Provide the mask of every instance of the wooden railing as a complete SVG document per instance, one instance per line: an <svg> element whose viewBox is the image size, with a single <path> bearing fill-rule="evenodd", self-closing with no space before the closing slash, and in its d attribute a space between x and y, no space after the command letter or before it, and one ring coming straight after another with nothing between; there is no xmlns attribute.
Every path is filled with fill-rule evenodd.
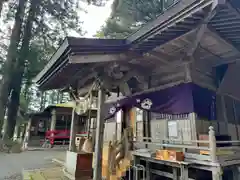
<svg viewBox="0 0 240 180"><path fill-rule="evenodd" d="M226 141L216 141L216 138L214 129L211 125L211 127L209 127L209 133L208 131L209 139L207 140L194 140L188 141L180 140L166 139L162 139L142 137L138 137L136 142L135 140L134 143L137 144L153 145L159 149L164 148L162 149L173 148L180 149L184 152L186 161L194 161L195 159L195 163L204 163L204 161L207 161L213 163L219 163L223 165L229 165L236 164L236 163L240 164L240 141L236 140ZM217 148L217 144L228 144L228 146L218 147ZM200 151L204 151L206 153L200 153Z"/></svg>

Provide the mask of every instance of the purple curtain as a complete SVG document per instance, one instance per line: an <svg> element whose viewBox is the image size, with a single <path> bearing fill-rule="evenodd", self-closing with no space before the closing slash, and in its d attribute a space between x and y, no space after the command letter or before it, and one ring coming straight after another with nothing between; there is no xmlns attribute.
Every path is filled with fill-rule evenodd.
<svg viewBox="0 0 240 180"><path fill-rule="evenodd" d="M152 92L148 92L137 95L133 95L133 96L122 99L113 103L106 103L104 106L105 115L105 119L113 117L121 108L126 107L137 107L141 109L157 113L177 115L182 114L186 114L194 112L200 117L210 119L215 119L215 115L216 107L215 109L216 94L209 90L192 83L185 83L169 88Z"/></svg>

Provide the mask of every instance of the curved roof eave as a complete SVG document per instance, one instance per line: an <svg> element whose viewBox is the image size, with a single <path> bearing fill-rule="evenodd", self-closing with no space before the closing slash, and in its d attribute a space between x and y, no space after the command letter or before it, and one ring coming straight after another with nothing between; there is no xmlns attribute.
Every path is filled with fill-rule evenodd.
<svg viewBox="0 0 240 180"><path fill-rule="evenodd" d="M82 38L66 37L64 41L53 56L52 56L47 64L41 72L34 78L34 82L41 86L44 80L44 79L48 79L51 75L51 71L54 70L63 68L66 64L68 64L69 59L68 57L73 54L82 54L103 53L115 53L123 51L127 49L128 49L128 43L126 43L126 39L100 39L86 38Z"/></svg>

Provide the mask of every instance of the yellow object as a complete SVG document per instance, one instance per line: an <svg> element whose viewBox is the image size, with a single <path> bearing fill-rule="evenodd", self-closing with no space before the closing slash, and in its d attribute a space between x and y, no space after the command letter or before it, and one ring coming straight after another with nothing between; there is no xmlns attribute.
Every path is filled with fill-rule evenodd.
<svg viewBox="0 0 240 180"><path fill-rule="evenodd" d="M87 138L82 146L82 151L88 153L92 153L93 151L93 147L92 140L90 137L88 140Z"/></svg>
<svg viewBox="0 0 240 180"><path fill-rule="evenodd" d="M232 155L235 153L233 151L227 150L217 150L216 155ZM208 155L211 153L208 151L200 150L200 154L203 155Z"/></svg>
<svg viewBox="0 0 240 180"><path fill-rule="evenodd" d="M135 138L136 134L136 108L132 108L130 111L130 121L131 127L133 131L132 132Z"/></svg>
<svg viewBox="0 0 240 180"><path fill-rule="evenodd" d="M169 155L168 150L157 150L156 153L156 159L163 160L168 160L169 159Z"/></svg>

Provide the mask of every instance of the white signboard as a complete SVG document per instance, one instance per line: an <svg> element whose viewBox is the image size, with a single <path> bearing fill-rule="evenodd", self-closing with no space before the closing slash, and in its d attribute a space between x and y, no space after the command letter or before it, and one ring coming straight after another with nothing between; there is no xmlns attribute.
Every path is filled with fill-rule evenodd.
<svg viewBox="0 0 240 180"><path fill-rule="evenodd" d="M140 109L136 108L136 118L137 122L142 121L143 121L143 111Z"/></svg>
<svg viewBox="0 0 240 180"><path fill-rule="evenodd" d="M178 137L178 135L177 122L175 121L168 121L168 133L169 137Z"/></svg>
<svg viewBox="0 0 240 180"><path fill-rule="evenodd" d="M116 122L119 123L121 123L122 119L122 111L121 110L117 112L115 118L116 118Z"/></svg>

